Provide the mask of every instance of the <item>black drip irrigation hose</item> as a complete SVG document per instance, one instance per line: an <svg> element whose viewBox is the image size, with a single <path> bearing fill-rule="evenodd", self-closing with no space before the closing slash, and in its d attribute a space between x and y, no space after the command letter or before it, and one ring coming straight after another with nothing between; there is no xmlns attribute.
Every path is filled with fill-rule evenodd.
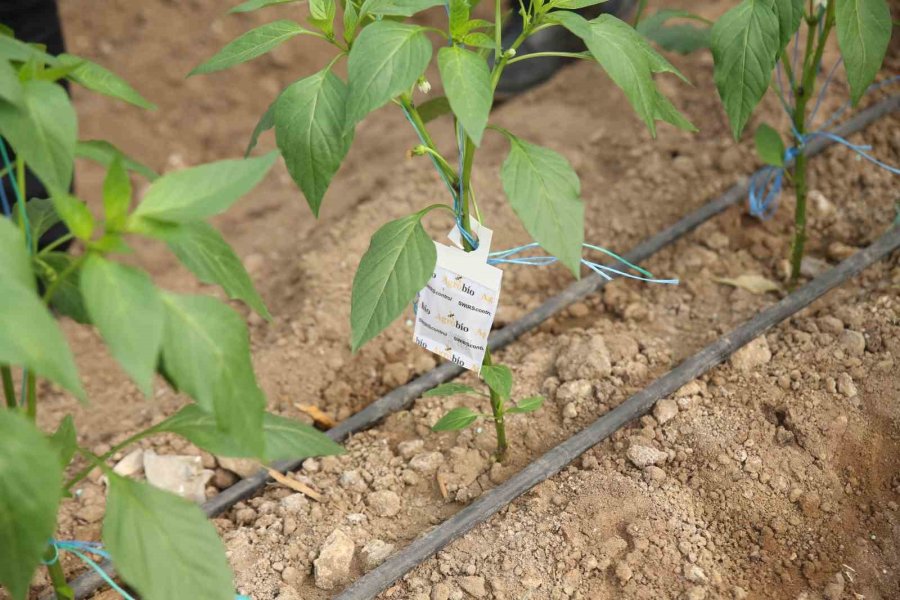
<svg viewBox="0 0 900 600"><path fill-rule="evenodd" d="M835 267L709 345L597 420L593 424L547 452L501 485L485 493L478 499L391 557L379 567L363 576L338 596L336 600L357 600L372 599L400 578L451 542L485 521L534 486L556 474L579 456L631 421L647 413L657 401L670 395L681 387L725 360L733 353L773 326L785 320L829 291L900 247L900 225L895 225L866 249L858 252Z"/></svg>
<svg viewBox="0 0 900 600"><path fill-rule="evenodd" d="M408 407L427 390L457 377L465 371L449 361L434 368L406 384L396 388L326 432L331 439L340 442L352 434L369 428L391 414ZM641 242L622 256L630 262L640 263L747 196L748 188L747 178L743 178L719 197L690 213L674 224ZM490 350L499 350L535 328L570 305L603 288L608 281L595 274L577 281L524 316L490 335L489 345ZM202 505L202 509L207 516L212 517L220 514L239 502L253 496L272 480L264 469L255 474L236 483ZM861 130L882 117L900 109L900 94L887 98L864 110L833 130L837 136L846 137ZM106 583L96 571L89 571L74 579L70 584L77 600L84 600ZM834 143L830 138L817 138L804 148L804 153L811 157L819 154ZM282 473L297 470L305 459L274 462L272 468ZM109 576L116 576L111 561L105 561L100 565ZM40 600L55 600L51 592Z"/></svg>

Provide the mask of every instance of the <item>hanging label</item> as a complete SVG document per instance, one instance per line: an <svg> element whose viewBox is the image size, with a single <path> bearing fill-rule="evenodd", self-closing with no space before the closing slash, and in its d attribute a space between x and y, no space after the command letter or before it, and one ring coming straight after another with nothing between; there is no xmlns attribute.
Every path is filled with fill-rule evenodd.
<svg viewBox="0 0 900 600"><path fill-rule="evenodd" d="M459 231L455 228L449 236L457 248L435 242L437 253L437 263L432 277L418 295L414 339L417 344L465 368L479 373L487 346L488 336L497 310L503 271L486 263L493 231L483 227L473 219L470 224L479 242L479 248L469 253L461 248Z"/></svg>

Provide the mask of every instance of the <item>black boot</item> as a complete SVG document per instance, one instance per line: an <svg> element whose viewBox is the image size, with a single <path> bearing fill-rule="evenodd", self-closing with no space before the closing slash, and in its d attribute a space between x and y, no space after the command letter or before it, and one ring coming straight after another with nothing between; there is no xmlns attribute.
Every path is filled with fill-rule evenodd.
<svg viewBox="0 0 900 600"><path fill-rule="evenodd" d="M559 70L574 59L563 57L541 57L506 65L497 87L497 95L502 98L517 94L536 86L548 80ZM580 52L586 50L583 41L563 27L552 27L538 32L524 41L517 50L517 56L539 52ZM619 18L625 18L630 14L636 4L636 0L610 0L604 3L576 11L587 19L592 19L601 14L611 14ZM523 24L521 15L515 10L503 29L502 36L503 48L509 48L522 32Z"/></svg>

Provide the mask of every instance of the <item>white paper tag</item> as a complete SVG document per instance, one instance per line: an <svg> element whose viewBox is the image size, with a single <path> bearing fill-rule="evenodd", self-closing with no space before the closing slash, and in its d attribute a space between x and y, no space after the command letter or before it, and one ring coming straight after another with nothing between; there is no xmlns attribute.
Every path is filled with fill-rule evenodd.
<svg viewBox="0 0 900 600"><path fill-rule="evenodd" d="M487 264L486 260L492 232L478 224L479 251L468 252L435 242L437 253L437 263L432 277L417 298L417 309L413 340L419 345L465 368L479 373L487 346L488 336L497 310L503 271ZM454 227L458 239L459 234Z"/></svg>

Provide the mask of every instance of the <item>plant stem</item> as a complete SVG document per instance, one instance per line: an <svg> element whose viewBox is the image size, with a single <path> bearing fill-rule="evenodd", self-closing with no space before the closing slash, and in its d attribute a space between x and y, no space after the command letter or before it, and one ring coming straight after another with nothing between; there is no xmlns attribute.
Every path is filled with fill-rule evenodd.
<svg viewBox="0 0 900 600"><path fill-rule="evenodd" d="M114 446L108 451L101 456L96 457L98 462L103 463L118 452L143 438L156 432L156 425L137 433L131 436L122 442ZM64 488L67 492L76 484L87 476L97 465L92 463L74 475L65 484Z"/></svg>
<svg viewBox="0 0 900 600"><path fill-rule="evenodd" d="M44 247L39 250L38 255L42 255L50 252L54 250L61 245L75 238L73 233L68 233L63 235Z"/></svg>
<svg viewBox="0 0 900 600"><path fill-rule="evenodd" d="M76 270L86 258L87 254L84 254L71 262L64 270L59 273L57 277L47 288L44 294L43 300L45 304L49 305L55 293L63 281Z"/></svg>
<svg viewBox="0 0 900 600"><path fill-rule="evenodd" d="M28 418L34 422L36 419L37 408L36 385L36 376L33 371L29 370L26 376L26 413Z"/></svg>
<svg viewBox="0 0 900 600"><path fill-rule="evenodd" d="M514 57L506 62L508 64L512 64L529 59L545 57L560 57L593 60L593 56L586 52L569 52L547 51L545 52L536 52Z"/></svg>
<svg viewBox="0 0 900 600"><path fill-rule="evenodd" d="M9 409L15 409L17 406L16 395L12 375L11 369L9 365L3 365L0 369L2 372L2 378L4 393L6 400L6 404Z"/></svg>
<svg viewBox="0 0 900 600"><path fill-rule="evenodd" d="M494 419L495 428L497 440L497 449L495 455L497 460L502 463L505 460L508 448L508 444L506 435L504 406L502 398L492 390L490 390L490 399L492 412ZM486 350L483 362L483 366L492 366L492 359L490 350Z"/></svg>
<svg viewBox="0 0 900 600"><path fill-rule="evenodd" d="M441 156L425 124L417 110L413 104L408 94L404 94L399 98L399 102L409 116L413 126L424 144L434 155ZM436 168L440 169L447 178L451 185L455 186L457 181L457 177L455 172L449 168L447 161L443 159L437 162Z"/></svg>
<svg viewBox="0 0 900 600"><path fill-rule="evenodd" d="M58 551L51 544L45 553L44 558L57 600L74 600L74 592L68 584L58 556Z"/></svg>
<svg viewBox="0 0 900 600"><path fill-rule="evenodd" d="M460 175L462 186L462 190L461 207L462 211L461 218L463 228L471 234L470 223L471 174L474 161L474 157L476 148L473 142L469 136L465 134L465 139L463 147L463 169ZM465 250L470 252L473 248L463 235L463 242Z"/></svg>

